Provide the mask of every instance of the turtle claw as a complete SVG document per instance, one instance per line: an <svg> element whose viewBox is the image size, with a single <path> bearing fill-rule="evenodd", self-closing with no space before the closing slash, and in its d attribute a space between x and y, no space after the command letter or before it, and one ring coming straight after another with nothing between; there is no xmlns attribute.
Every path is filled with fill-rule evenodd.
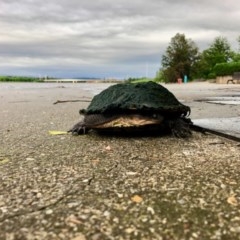
<svg viewBox="0 0 240 240"><path fill-rule="evenodd" d="M174 137L181 138L187 138L191 136L192 134L192 133L189 126L192 123L188 121L188 118L186 122L185 119L178 119L175 121L174 121L169 122L169 126Z"/></svg>
<svg viewBox="0 0 240 240"><path fill-rule="evenodd" d="M80 122L76 124L69 130L67 131L71 133L73 134L71 135L82 135L87 133L87 130L85 124L82 122Z"/></svg>
<svg viewBox="0 0 240 240"><path fill-rule="evenodd" d="M187 138L191 136L192 134L190 130L188 129L183 129L179 130L178 128L178 130L174 129L172 129L172 133L174 137L179 138Z"/></svg>

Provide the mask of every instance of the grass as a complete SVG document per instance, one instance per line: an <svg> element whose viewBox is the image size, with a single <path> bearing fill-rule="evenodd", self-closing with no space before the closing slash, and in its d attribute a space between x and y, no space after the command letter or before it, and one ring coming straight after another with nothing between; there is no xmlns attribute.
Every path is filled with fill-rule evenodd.
<svg viewBox="0 0 240 240"><path fill-rule="evenodd" d="M126 81L128 82L135 83L141 83L146 82L153 81L155 80L151 78L147 78L143 77L144 78L130 78Z"/></svg>
<svg viewBox="0 0 240 240"><path fill-rule="evenodd" d="M41 82L42 80L40 78L34 77L17 76L16 76L0 76L0 82Z"/></svg>

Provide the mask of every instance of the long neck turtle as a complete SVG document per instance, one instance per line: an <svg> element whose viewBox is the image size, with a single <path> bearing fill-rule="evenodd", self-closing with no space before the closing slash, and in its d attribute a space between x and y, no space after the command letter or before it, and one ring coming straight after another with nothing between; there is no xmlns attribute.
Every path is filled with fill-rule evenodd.
<svg viewBox="0 0 240 240"><path fill-rule="evenodd" d="M91 128L98 131L108 130L109 131L130 129L131 130L136 130L143 129L146 131L152 129L159 129L159 133L168 131L177 137L187 137L191 135L190 127L191 121L187 116L190 114L190 108L180 103L174 95L163 86L151 81L150 82L140 83L122 83L110 86L94 97L87 109L80 110L80 114L84 115L83 120L72 127L69 131L70 132L75 135L87 133Z"/></svg>

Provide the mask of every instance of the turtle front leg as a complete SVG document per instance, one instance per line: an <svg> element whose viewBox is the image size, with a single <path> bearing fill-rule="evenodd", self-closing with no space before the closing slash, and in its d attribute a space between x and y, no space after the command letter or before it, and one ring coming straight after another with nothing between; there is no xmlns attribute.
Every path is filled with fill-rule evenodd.
<svg viewBox="0 0 240 240"><path fill-rule="evenodd" d="M88 129L83 121L80 122L76 124L69 130L67 131L70 132L71 132L73 136L74 135L79 135L86 134L88 131Z"/></svg>
<svg viewBox="0 0 240 240"><path fill-rule="evenodd" d="M192 134L190 128L190 124L192 123L190 119L186 119L181 118L174 120L170 120L169 122L169 126L173 135L174 136L178 138L187 138L191 136Z"/></svg>

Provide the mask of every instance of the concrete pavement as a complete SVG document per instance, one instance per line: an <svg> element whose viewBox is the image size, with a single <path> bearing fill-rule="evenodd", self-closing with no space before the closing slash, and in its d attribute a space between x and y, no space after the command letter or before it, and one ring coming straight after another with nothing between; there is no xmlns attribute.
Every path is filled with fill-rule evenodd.
<svg viewBox="0 0 240 240"><path fill-rule="evenodd" d="M52 104L58 100L90 100L93 92L99 91L108 85L76 85L66 84L21 85L17 84L0 85L0 195L0 239L12 240L17 239L35 240L40 239L48 240L61 239L79 240L92 239L228 239L238 239L240 232L239 206L240 202L240 184L239 180L240 170L240 148L239 143L210 134L193 133L190 139L177 139L170 136L125 138L111 136L105 137L92 134L76 137L69 135L50 135L49 130L66 130L79 120L78 110L87 106L88 101ZM217 105L194 100L201 98L239 93L239 85L226 86L204 83L165 85L179 98L192 108L192 119L238 118L240 113L238 106Z"/></svg>

